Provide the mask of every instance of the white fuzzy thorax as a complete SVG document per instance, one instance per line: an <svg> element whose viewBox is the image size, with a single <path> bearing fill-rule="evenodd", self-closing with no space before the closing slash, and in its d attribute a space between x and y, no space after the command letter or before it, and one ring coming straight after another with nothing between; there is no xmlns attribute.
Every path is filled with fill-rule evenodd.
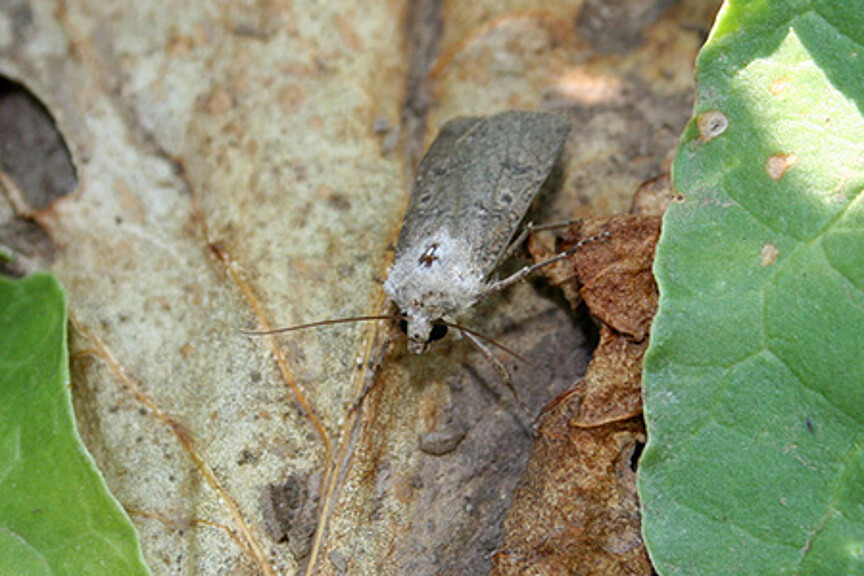
<svg viewBox="0 0 864 576"><path fill-rule="evenodd" d="M432 321L456 315L473 304L485 286L485 277L473 266L472 250L476 249L463 240L454 236L446 229L441 229L417 246L405 247L397 256L390 269L383 288L410 322L414 318Z"/></svg>

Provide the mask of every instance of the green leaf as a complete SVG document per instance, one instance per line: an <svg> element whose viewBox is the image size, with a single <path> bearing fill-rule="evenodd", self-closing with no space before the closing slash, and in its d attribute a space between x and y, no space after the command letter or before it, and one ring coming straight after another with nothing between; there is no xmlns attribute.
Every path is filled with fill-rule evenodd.
<svg viewBox="0 0 864 576"><path fill-rule="evenodd" d="M141 555L136 532L122 508L111 495L80 440L75 426L69 387L65 294L53 275L38 274L16 282L0 277L0 574L132 575L149 573Z"/></svg>
<svg viewBox="0 0 864 576"><path fill-rule="evenodd" d="M685 199L667 212L655 267L662 298L645 364L644 381L649 444L639 464L644 534L653 561L660 574L864 574L864 268L864 3L843 1L727 1L697 62L697 102L693 119L683 135L673 170L674 183Z"/></svg>

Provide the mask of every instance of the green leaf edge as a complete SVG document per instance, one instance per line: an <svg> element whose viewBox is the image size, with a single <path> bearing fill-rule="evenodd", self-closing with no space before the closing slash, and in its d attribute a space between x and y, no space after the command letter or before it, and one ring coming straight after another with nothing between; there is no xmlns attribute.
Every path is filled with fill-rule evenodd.
<svg viewBox="0 0 864 576"><path fill-rule="evenodd" d="M60 349L47 352L58 360L48 374L39 374L39 381L58 388L48 392L55 395L59 410L53 423L59 437L66 436L74 446L70 455L75 460L72 467L81 469L73 472L75 479L86 478L87 485L76 484L71 489L76 495L85 490L90 497L99 498L98 506L107 513L100 517L100 530L110 523L112 537L105 540L103 532L81 533L76 539L51 541L52 548L71 550L68 554L49 558L39 546L32 546L31 541L40 539L26 519L15 515L15 503L0 504L0 574L18 575L63 574L147 575L151 573L143 557L137 530L122 506L110 492L104 478L86 448L77 429L71 395L67 335L66 292L53 274L37 273L20 280L13 280L0 276L0 330L28 330L30 326L9 326L7 312L14 307L28 304L29 323L38 322L40 318L51 317L48 338ZM51 507L57 502L49 499L30 513L37 513L46 533L56 526L57 511ZM0 420L0 452L14 447L15 441L9 432L18 430L18 426L5 427ZM11 479L10 468L0 465L0 485ZM67 483L63 485L53 484L58 491L71 490ZM0 370L4 370L10 362L0 362ZM37 505L39 501L26 500L28 506ZM6 378L0 376L0 385ZM0 349L0 361L4 353ZM0 395L9 395L0 390Z"/></svg>
<svg viewBox="0 0 864 576"><path fill-rule="evenodd" d="M643 528L646 543L653 560L656 555L654 550L653 531L685 529L671 526L675 514L666 514L660 524L653 514L652 507L666 506L673 510L680 505L675 502L658 500L656 495L651 492L658 481L656 471L652 469L662 457L662 448L652 443L654 425L652 410L652 387L662 385L662 380L669 376L669 363L657 340L665 340L666 316L669 302L665 294L664 275L670 273L665 268L664 259L675 255L667 256L667 247L673 244L671 237L676 231L674 225L670 224L684 207L672 206L664 219L664 226L655 261L655 272L661 292L660 306L652 331L652 342L646 355L644 379L646 402L645 415L649 433L649 442L640 462L639 492L643 505ZM830 1L814 2L800 0L785 3L786 13L776 9L779 4L768 1L738 2L726 2L721 10L708 42L696 61L702 77L708 74L704 69L705 61L710 58L723 59L719 46L735 41L747 26L752 34L757 29L761 34L809 10L837 28L840 35L848 37L856 32L861 35L864 16L861 6L855 7L860 17L838 18L849 5L839 5ZM846 517L837 521L836 514L834 518L825 518L822 525L817 527L814 536L801 550L801 563L792 569L791 573L802 574L864 573L864 540L860 539L862 533L861 516L853 519L859 523L851 527L848 520L844 527L850 532L839 532L847 541L843 559L839 558L838 551L819 548L831 531L838 535L838 527ZM864 465L862 461L862 433L853 440L845 458L840 459L844 472L838 473L832 504L840 498L838 492L854 505L864 508L864 488L861 482L841 482L842 478L864 478ZM826 230L861 234L861 215L853 212L852 207L861 201L860 191L855 199L850 201L845 211L827 225ZM695 116L682 136L673 172L673 178L677 188L679 159L692 152L689 148L697 131L695 120L700 111L705 111L697 100ZM825 257L829 265L837 268L836 258L844 252L830 245L844 242L845 255L857 264L861 256L850 256L848 238L842 239L825 235L824 230L814 239L821 240L828 247ZM722 550L712 550L707 555L720 562L726 561L730 569L727 573L744 573L739 569L750 570L746 573L763 573L755 566L744 567L735 563L734 553ZM711 572L692 572L667 562L656 567L660 573L715 573ZM849 87L856 84L836 73L829 81L848 94ZM844 277L860 291L860 276L854 276L855 267L847 263ZM752 15L772 11L769 26L754 24ZM847 416L860 431L861 418L854 413L840 414L840 418ZM858 89L856 101L860 113L864 92ZM720 73L734 73L733 65L726 62ZM864 236L858 236L859 254L864 254ZM806 427L815 434L811 420L806 418ZM767 289L762 297L770 299L772 295ZM706 541L706 546L716 546L717 542ZM687 190L688 201L696 199ZM859 29L850 28L854 22L858 22ZM643 473L649 470L649 478ZM740 338L746 340L746 334ZM765 326L760 324L764 332Z"/></svg>

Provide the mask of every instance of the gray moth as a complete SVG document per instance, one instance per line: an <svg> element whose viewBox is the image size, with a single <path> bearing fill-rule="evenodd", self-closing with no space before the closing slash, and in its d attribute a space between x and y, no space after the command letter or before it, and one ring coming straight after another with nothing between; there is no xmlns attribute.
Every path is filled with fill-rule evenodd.
<svg viewBox="0 0 864 576"><path fill-rule="evenodd" d="M569 134L570 125L566 115L523 111L509 111L486 117L459 117L445 123L420 164L396 247L396 253L383 288L398 311L397 315L360 316L327 320L272 330L242 332L252 335L268 335L349 322L397 319L408 338L408 349L415 354L425 351L430 342L445 337L448 327L454 327L470 341L498 371L518 400L507 371L486 346L486 341L519 357L502 345L466 327L455 323L456 317L482 299L509 286L536 270L566 257L581 246L607 234L585 239L575 246L545 261L528 266L503 279L494 278L495 269L526 239L530 231L560 227L571 222L536 227L529 225L516 234L532 202L551 171ZM359 404L370 389L372 378L355 405Z"/></svg>
<svg viewBox="0 0 864 576"><path fill-rule="evenodd" d="M548 176L568 136L570 125L566 115L523 111L509 111L486 117L461 117L448 121L442 128L420 164L384 290L398 309L410 352L422 353L431 341L441 338L458 315L485 297L519 280L540 266L529 266L502 280L494 278L495 270L525 238L525 232L516 239L516 233L534 198ZM469 332L462 332L488 356L488 350Z"/></svg>

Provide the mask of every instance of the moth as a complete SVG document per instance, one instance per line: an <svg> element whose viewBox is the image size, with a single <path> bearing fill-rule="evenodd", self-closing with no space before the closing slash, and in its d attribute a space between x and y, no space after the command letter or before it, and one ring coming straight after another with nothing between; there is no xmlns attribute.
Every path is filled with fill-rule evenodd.
<svg viewBox="0 0 864 576"><path fill-rule="evenodd" d="M517 282L539 268L564 258L594 237L546 261L525 267L502 280L493 276L496 270L533 231L562 225L526 226L517 234L532 202L549 175L568 137L571 125L565 114L522 111L508 111L485 117L459 117L446 122L420 163L397 243L395 257L382 288L399 311L396 317L407 338L408 349L414 353L423 353L432 341L443 338L450 327L456 328L471 341L500 372L510 387L509 375L483 341L505 348L472 330L456 324L457 317L480 300ZM394 316L362 316L313 323L255 334L274 333L344 322L387 319Z"/></svg>
<svg viewBox="0 0 864 576"><path fill-rule="evenodd" d="M462 117L451 120L444 125L420 164L384 289L399 311L410 351L416 353L424 352L431 341L442 338L459 315L480 300L514 283L532 271L530 266L503 280L494 279L494 271L523 241L527 233L516 238L516 233L538 191L547 178L568 136L570 124L565 115L522 111L509 111L486 117ZM462 330L475 345L482 346L475 334Z"/></svg>

